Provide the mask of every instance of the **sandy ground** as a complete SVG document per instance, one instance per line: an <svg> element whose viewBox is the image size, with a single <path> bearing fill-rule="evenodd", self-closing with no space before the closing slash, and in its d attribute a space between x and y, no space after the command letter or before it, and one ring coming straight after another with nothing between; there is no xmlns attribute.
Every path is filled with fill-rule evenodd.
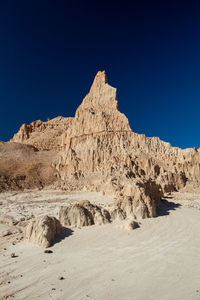
<svg viewBox="0 0 200 300"><path fill-rule="evenodd" d="M21 217L22 218L29 218L35 215L42 215L46 213L52 216L58 217L59 207L67 205L83 200L88 200L92 203L100 204L104 206L108 205L113 202L114 197L110 196L103 196L102 193L92 192L76 192L66 193L65 191L49 190L34 190L21 193L21 192L0 193L0 218L2 214L11 216L19 221Z"/></svg>
<svg viewBox="0 0 200 300"><path fill-rule="evenodd" d="M46 255L43 250L18 238L19 232L0 238L1 243L6 240L6 250L2 250L0 258L0 299L87 299L108 299L153 300L162 299L177 300L200 299L200 195L185 193L176 193L166 200L171 201L177 204L163 204L159 209L161 216L155 218L142 220L139 228L132 231L125 231L118 228L116 223L99 226L92 226L80 229L73 229L59 239L50 249L54 252ZM78 201L82 199L92 200L96 203L104 203L108 204L113 201L112 197L105 197L98 193L76 193L68 194L56 191L35 191L24 193L9 193L0 195L0 216L4 214L11 215L18 221L24 218L50 211L57 215L56 205L66 205L71 201ZM1 232L9 229L16 230L20 229L18 225L12 226L5 224L0 224ZM9 257L12 252L17 255L13 258ZM12 245L12 239L15 239L15 245ZM63 276L64 280L59 280L59 276Z"/></svg>

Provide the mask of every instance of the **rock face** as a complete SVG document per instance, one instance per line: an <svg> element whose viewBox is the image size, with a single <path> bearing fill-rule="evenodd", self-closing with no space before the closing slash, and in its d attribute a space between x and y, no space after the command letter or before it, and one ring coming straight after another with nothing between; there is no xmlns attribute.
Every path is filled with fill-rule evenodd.
<svg viewBox="0 0 200 300"><path fill-rule="evenodd" d="M144 135L140 135L133 132L125 115L119 111L116 89L109 85L105 71L97 73L90 90L77 110L74 118L65 118L59 117L47 122L36 121L28 125L23 125L18 133L13 137L12 141L33 145L38 149L55 151L57 155L52 165L57 171L63 181L61 185L68 189L85 189L93 191L102 191L116 195L116 203L117 209L111 213L123 219L125 215L130 214L138 218L151 217L156 216L156 204L160 201L163 192L175 191L187 185L200 186L200 150L195 148L182 150L162 141L157 137L149 138ZM80 207L75 207L77 215L81 215L84 209ZM85 224L93 222L88 215L85 220L81 221Z"/></svg>
<svg viewBox="0 0 200 300"><path fill-rule="evenodd" d="M162 191L160 186L151 181L141 183L136 181L135 185L125 185L116 202L118 208L124 213L126 217L132 217L136 219L140 219L157 216L156 207L159 203L163 195Z"/></svg>
<svg viewBox="0 0 200 300"><path fill-rule="evenodd" d="M29 125L25 124L22 125L18 133L17 132L11 140L11 142L21 143L25 144L32 145L39 150L49 150L58 151L61 149L62 145L62 135L69 127L71 123L72 119L73 118L68 118L58 117L44 122L40 121L42 120L38 120L33 122Z"/></svg>
<svg viewBox="0 0 200 300"><path fill-rule="evenodd" d="M131 130L128 120L118 109L118 103L115 89L108 84L105 72L98 72L95 78L89 93L85 98L77 110L74 118L63 136L63 147L58 160L55 165L62 179L79 185L80 188L85 187L86 189L100 191L111 192L121 196L117 198L117 205L121 207L122 211L127 214L131 213L136 217L140 218L156 216L156 203L161 199L162 193L177 190L185 186L187 181L199 182L200 152L195 149L190 149L182 150L178 148L174 148L168 143L163 142L158 138L148 138L143 135L138 135ZM131 186L130 187L131 194L127 194L127 186ZM152 189L152 194L148 191ZM151 181L152 184L146 184Z"/></svg>
<svg viewBox="0 0 200 300"><path fill-rule="evenodd" d="M96 205L92 205L89 201L86 200L79 203L80 204L75 204L69 207L61 207L59 213L59 219L62 225L66 226L77 227L81 227L93 225L95 224L100 225L108 223L112 220L108 211Z"/></svg>
<svg viewBox="0 0 200 300"><path fill-rule="evenodd" d="M61 234L62 227L59 221L54 217L45 216L41 216L31 220L26 229L26 231L25 236L28 241L39 246L40 247L45 248L50 247L57 235Z"/></svg>
<svg viewBox="0 0 200 300"><path fill-rule="evenodd" d="M111 160L115 154L120 154L122 147L120 140L123 136L126 136L127 132L131 133L129 122L125 115L118 110L118 103L116 95L116 89L108 85L105 72L98 72L89 93L85 98L77 110L75 116L70 126L63 137L63 152L61 153L57 168L62 178L65 179L71 177L77 178L87 176L103 170L110 174L110 169L113 163Z"/></svg>
<svg viewBox="0 0 200 300"><path fill-rule="evenodd" d="M136 134L131 129L127 118L119 111L116 90L108 84L105 71L97 73L89 93L76 111L75 118L71 120L71 124L63 136L63 147L58 160L55 165L60 175L63 180L75 179L87 186L89 181L90 188L109 190L113 188L115 181L120 179L122 185L127 184L127 180L131 182L137 179L142 180L153 180L162 185L163 191L167 192L184 187L187 181L199 182L200 168L200 152L196 149L184 149L174 148L168 143L163 142L158 138L148 138L143 135Z"/></svg>

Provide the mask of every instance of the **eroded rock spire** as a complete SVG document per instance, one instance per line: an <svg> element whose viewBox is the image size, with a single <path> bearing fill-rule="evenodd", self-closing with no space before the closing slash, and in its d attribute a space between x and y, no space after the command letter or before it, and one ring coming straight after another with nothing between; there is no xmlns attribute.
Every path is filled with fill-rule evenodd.
<svg viewBox="0 0 200 300"><path fill-rule="evenodd" d="M96 76L95 77L89 92L86 96L81 104L77 109L75 117L78 118L85 112L92 113L92 114L96 113L100 113L100 114L104 112L109 114L113 114L117 109L118 111L118 102L116 92L116 88L113 87L108 84L108 80L105 71L98 71Z"/></svg>
<svg viewBox="0 0 200 300"><path fill-rule="evenodd" d="M91 134L99 132L112 131L131 131L130 127L129 122L125 115L120 112L118 108L117 92L115 88L109 85L105 71L99 71L95 77L95 78L89 92L84 99L78 108L76 112L74 121L71 128L69 130L67 135L68 137L84 135L85 134Z"/></svg>

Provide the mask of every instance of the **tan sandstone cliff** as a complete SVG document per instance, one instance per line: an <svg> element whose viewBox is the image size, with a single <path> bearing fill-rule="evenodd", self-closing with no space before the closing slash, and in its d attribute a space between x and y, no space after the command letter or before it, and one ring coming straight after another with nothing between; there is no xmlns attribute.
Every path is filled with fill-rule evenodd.
<svg viewBox="0 0 200 300"><path fill-rule="evenodd" d="M136 134L131 130L128 119L119 111L116 89L109 85L105 71L98 71L90 90L77 110L74 118L65 118L59 117L46 122L38 121L34 122L29 125L24 124L10 142L15 142L33 145L40 150L54 151L58 154L52 165L57 171L63 182L62 187L69 189L83 189L101 191L115 194L117 198L116 205L127 214L131 213L135 216L147 217L156 215L156 204L161 198L163 192L168 192L182 188L187 184L199 186L200 176L200 152L196 148L183 150L162 141L157 137L149 138L144 135Z"/></svg>
<svg viewBox="0 0 200 300"><path fill-rule="evenodd" d="M56 167L62 179L67 181L69 178L84 179L88 178L91 186L93 182L96 188L99 184L102 189L104 184L113 185L111 181L118 181L117 186L122 181L139 179L140 180L147 180L151 179L162 185L164 191L168 191L178 189L184 186L187 181L198 182L200 173L200 152L196 149L187 149L183 150L162 141L156 137L150 138L134 133L131 129L128 120L125 115L119 111L116 90L108 84L105 71L97 73L90 91L76 111L75 118L71 119L71 124L65 132L63 138L63 147L58 161Z"/></svg>
<svg viewBox="0 0 200 300"><path fill-rule="evenodd" d="M10 141L11 142L21 143L29 145L33 145L35 147L39 150L49 150L58 151L61 149L62 141L62 134L68 129L71 124L72 118L68 118L60 117L60 116L43 123L41 120L39 120L35 121L28 125L27 124L23 124L20 128L20 130L14 136Z"/></svg>

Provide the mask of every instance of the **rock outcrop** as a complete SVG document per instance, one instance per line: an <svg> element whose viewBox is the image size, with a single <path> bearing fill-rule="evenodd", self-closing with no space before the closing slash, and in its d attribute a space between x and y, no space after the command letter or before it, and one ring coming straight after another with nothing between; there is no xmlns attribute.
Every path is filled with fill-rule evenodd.
<svg viewBox="0 0 200 300"><path fill-rule="evenodd" d="M40 247L45 248L50 247L53 242L57 236L61 234L62 227L60 223L55 217L44 216L40 216L33 219L31 220L26 229L25 236L26 240L27 240L31 243L38 245Z"/></svg>
<svg viewBox="0 0 200 300"><path fill-rule="evenodd" d="M161 187L154 182L150 181L146 182L137 182L134 184L124 186L124 187L116 201L117 208L123 212L126 217L132 217L136 219L140 219L157 216L156 208L160 201L163 195Z"/></svg>
<svg viewBox="0 0 200 300"><path fill-rule="evenodd" d="M131 132L130 126L128 120L125 115L120 112L118 108L118 103L116 95L116 89L108 85L105 72L98 72L89 93L85 98L77 110L75 116L70 126L63 137L63 150L56 166L63 180L70 177L75 178L86 177L95 173L104 171L108 174L111 172L112 166L115 161L111 161L115 156L126 155L126 148L122 152L123 145L123 141L119 141L124 137Z"/></svg>
<svg viewBox="0 0 200 300"><path fill-rule="evenodd" d="M46 121L48 122L43 122L40 120L35 121L28 125L27 124L23 124L19 130L13 137L10 141L10 142L21 143L33 146L39 150L48 150L59 151L62 147L62 135L70 126L72 119L73 118L56 117L56 118Z"/></svg>
<svg viewBox="0 0 200 300"><path fill-rule="evenodd" d="M81 182L88 178L90 185L102 190L102 186L110 190L112 183L105 187L104 181L107 183L116 177L132 179L138 178L144 180L151 179L162 185L164 191L169 191L178 189L184 187L188 179L198 181L199 170L200 154L198 150L192 149L183 150L178 148L174 148L168 143L163 142L158 138L148 138L143 135L136 134L131 129L127 118L119 111L116 90L108 84L105 72L98 72L95 78L89 93L76 111L75 118L71 119L71 123L69 127L63 135L63 147L58 160L55 165L60 175L63 180L77 179Z"/></svg>
<svg viewBox="0 0 200 300"><path fill-rule="evenodd" d="M62 186L66 189L86 189L92 191L102 191L115 194L117 198L116 203L118 209L111 213L123 219L125 215L130 214L138 218L151 217L156 216L156 205L160 200L163 192L169 192L178 190L188 185L200 186L200 150L195 148L183 150L160 140L156 137L151 138L134 133L131 129L127 117L119 111L116 89L109 85L105 71L97 73L90 90L77 110L74 118L65 118L59 117L47 122L36 121L28 125L23 125L18 133L13 137L12 141L33 145L38 149L54 151L57 155L52 165L56 170L62 180ZM82 222L86 224L92 222L89 217ZM83 208L76 207L77 213L81 214Z"/></svg>
<svg viewBox="0 0 200 300"><path fill-rule="evenodd" d="M96 224L96 225L100 225L108 223L112 220L111 219L109 212L99 206L91 204L89 201L86 200L68 207L60 207L59 214L59 219L62 225L64 226L77 227L81 227L88 226Z"/></svg>
<svg viewBox="0 0 200 300"><path fill-rule="evenodd" d="M117 227L127 230L131 230L139 227L138 223L132 219L150 217L152 217L148 214L144 214L146 213L145 208L146 210L145 204L142 210L140 201L143 201L142 197L139 190L138 191L137 200L135 200L136 205L127 203L126 201L123 201L114 206L112 206L107 209L100 206L91 204L88 200L84 200L78 203L74 204L70 206L61 206L59 212L59 220L63 226L82 228L80 227L95 225L101 225L109 223L113 221L124 221ZM147 198L147 205L149 205ZM138 204L139 208L136 208ZM128 219L125 221L123 220Z"/></svg>

